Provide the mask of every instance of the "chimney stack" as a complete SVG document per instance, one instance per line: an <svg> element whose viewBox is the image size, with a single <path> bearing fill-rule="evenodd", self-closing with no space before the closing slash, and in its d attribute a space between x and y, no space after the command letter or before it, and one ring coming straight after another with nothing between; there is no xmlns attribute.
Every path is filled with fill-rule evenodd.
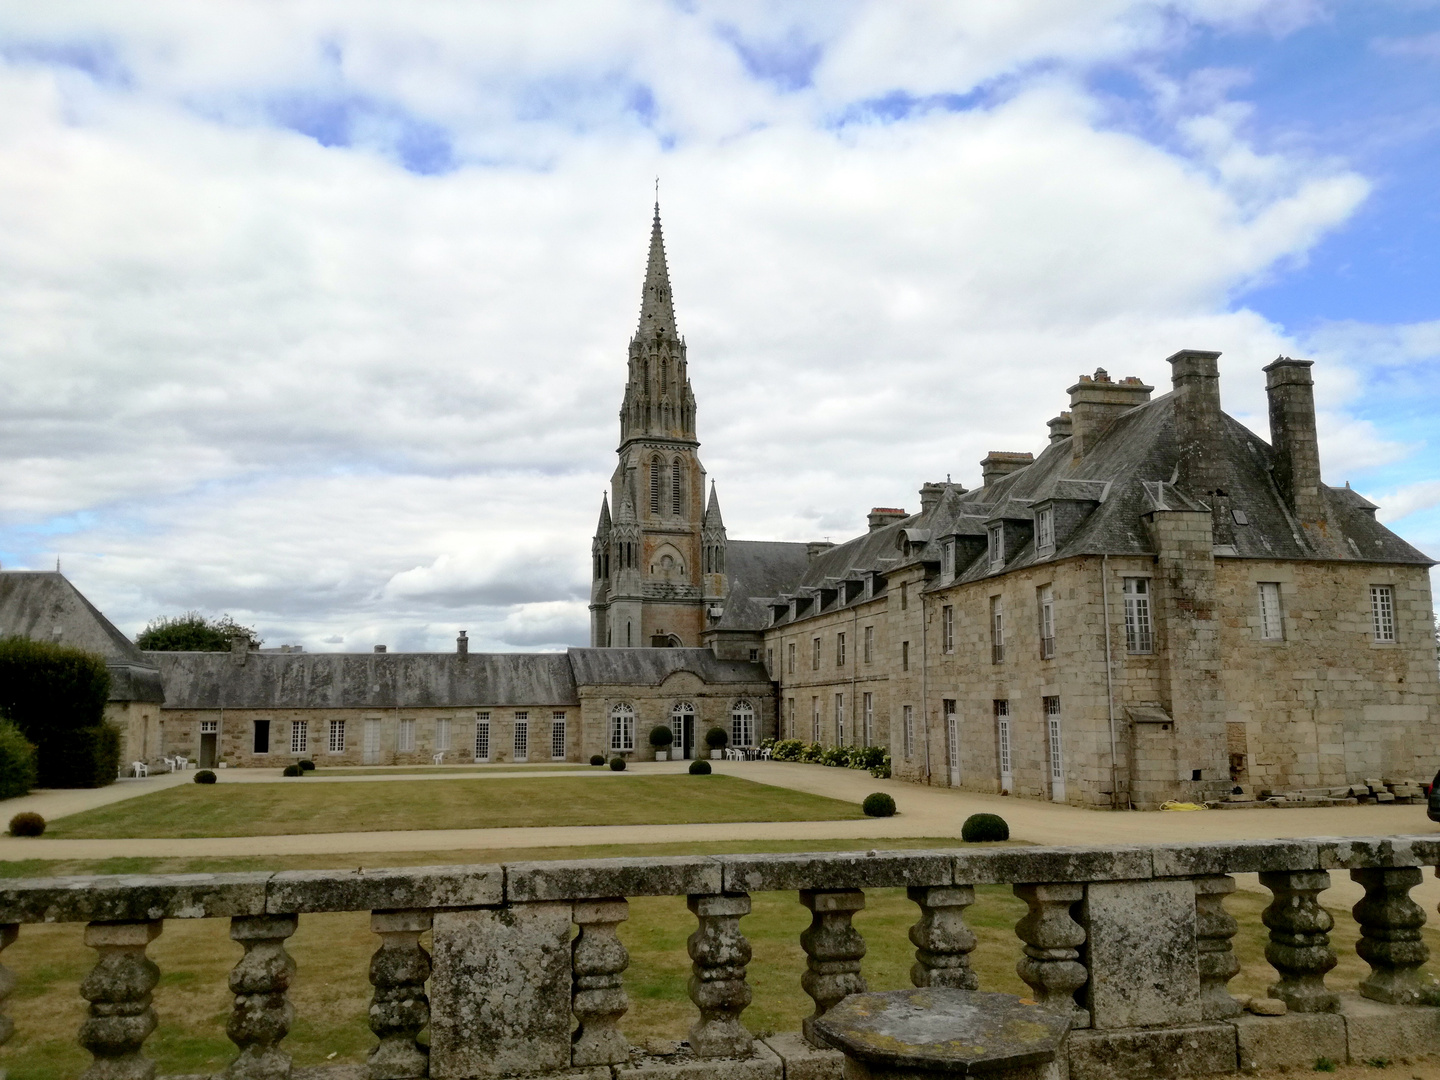
<svg viewBox="0 0 1440 1080"><path fill-rule="evenodd" d="M459 631L456 643L457 649L457 653L460 657L464 657L468 656L468 634L466 630Z"/></svg>
<svg viewBox="0 0 1440 1080"><path fill-rule="evenodd" d="M1274 455L1273 473L1279 490L1298 521L1303 525L1321 524L1326 520L1327 512L1321 477L1310 361L1281 356L1265 368L1271 438Z"/></svg>
<svg viewBox="0 0 1440 1080"><path fill-rule="evenodd" d="M989 487L992 482L1032 463L1034 459L1032 454L1028 452L1021 453L1013 452L992 451L980 462L982 469L983 486Z"/></svg>
<svg viewBox="0 0 1440 1080"><path fill-rule="evenodd" d="M377 654L383 654L387 652L387 646L382 644L378 644L373 647L373 652Z"/></svg>
<svg viewBox="0 0 1440 1080"><path fill-rule="evenodd" d="M1104 368L1097 368L1093 376L1081 375L1076 383L1067 390L1071 398L1070 414L1062 413L1061 418L1070 417L1069 431L1072 436L1072 453L1077 458L1084 457L1119 416L1149 401L1153 388L1132 375L1117 383L1112 381ZM1051 421L1052 442L1056 441L1055 421Z"/></svg>
<svg viewBox="0 0 1440 1080"><path fill-rule="evenodd" d="M250 645L248 638L242 633L233 633L230 639L232 662L238 665L245 665Z"/></svg>
<svg viewBox="0 0 1440 1080"><path fill-rule="evenodd" d="M807 543L807 559L812 560L835 546L834 542L826 541L813 541Z"/></svg>
<svg viewBox="0 0 1440 1080"><path fill-rule="evenodd" d="M1053 445L1073 436L1073 414L1068 411L1062 411L1058 416L1048 421L1047 426L1050 431L1049 443Z"/></svg>
<svg viewBox="0 0 1440 1080"><path fill-rule="evenodd" d="M1185 493L1208 503L1210 494L1223 487L1224 469L1218 366L1219 351L1182 350L1169 357L1175 395L1175 437L1179 455L1179 485Z"/></svg>
<svg viewBox="0 0 1440 1080"><path fill-rule="evenodd" d="M945 485L941 483L929 482L922 486L919 492L921 501L921 512L926 513L938 505L944 490Z"/></svg>
<svg viewBox="0 0 1440 1080"><path fill-rule="evenodd" d="M870 532L900 520L909 516L903 508L896 508L874 507L869 513L867 518Z"/></svg>

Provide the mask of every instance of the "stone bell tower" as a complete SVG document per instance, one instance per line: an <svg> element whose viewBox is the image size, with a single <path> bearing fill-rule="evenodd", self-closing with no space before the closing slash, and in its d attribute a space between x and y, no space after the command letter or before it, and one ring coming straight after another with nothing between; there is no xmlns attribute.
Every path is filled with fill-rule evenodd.
<svg viewBox="0 0 1440 1080"><path fill-rule="evenodd" d="M595 647L698 647L704 622L702 580L705 471L697 456L696 405L688 377L685 341L677 332L658 205L654 214L639 324L629 346L628 377L620 413L621 438L609 496L603 502L593 549L591 644Z"/></svg>

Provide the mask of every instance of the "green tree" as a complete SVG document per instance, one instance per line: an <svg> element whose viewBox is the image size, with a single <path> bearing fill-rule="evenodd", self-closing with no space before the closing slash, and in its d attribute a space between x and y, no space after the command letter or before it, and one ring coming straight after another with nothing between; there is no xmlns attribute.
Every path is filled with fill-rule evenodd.
<svg viewBox="0 0 1440 1080"><path fill-rule="evenodd" d="M110 676L103 657L71 647L18 637L0 638L0 716L10 721L37 751L38 786L55 788L98 787L115 781L119 758L119 732L103 719L110 688Z"/></svg>
<svg viewBox="0 0 1440 1080"><path fill-rule="evenodd" d="M202 651L209 652L230 651L233 637L240 636L246 638L251 648L257 648L263 643L253 629L238 624L228 613L215 620L208 620L197 611L190 611L174 617L161 617L151 621L137 637L136 643L141 649L149 651Z"/></svg>

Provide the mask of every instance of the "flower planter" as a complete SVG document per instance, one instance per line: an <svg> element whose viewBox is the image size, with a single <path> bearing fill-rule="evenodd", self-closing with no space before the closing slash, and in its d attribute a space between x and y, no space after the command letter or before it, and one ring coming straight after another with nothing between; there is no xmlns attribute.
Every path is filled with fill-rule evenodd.
<svg viewBox="0 0 1440 1080"><path fill-rule="evenodd" d="M723 760L724 752L722 749L712 749L710 752L710 756L712 760Z"/></svg>
<svg viewBox="0 0 1440 1080"><path fill-rule="evenodd" d="M668 761L668 752L663 750L657 750L655 753L655 761L660 762L664 762Z"/></svg>

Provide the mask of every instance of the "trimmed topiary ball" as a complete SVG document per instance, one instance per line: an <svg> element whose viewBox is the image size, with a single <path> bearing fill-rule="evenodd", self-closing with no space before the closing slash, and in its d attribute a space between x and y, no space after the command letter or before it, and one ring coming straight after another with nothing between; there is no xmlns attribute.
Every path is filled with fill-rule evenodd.
<svg viewBox="0 0 1440 1080"><path fill-rule="evenodd" d="M709 762L704 760L695 760L690 763L688 771L692 775L710 775L712 772L712 768Z"/></svg>
<svg viewBox="0 0 1440 1080"><path fill-rule="evenodd" d="M620 772L626 770L626 762L624 758L618 755L610 759L609 766L612 771Z"/></svg>
<svg viewBox="0 0 1440 1080"><path fill-rule="evenodd" d="M299 768L303 772L312 771L316 769L316 765L312 760L306 759L302 759L297 763Z"/></svg>
<svg viewBox="0 0 1440 1080"><path fill-rule="evenodd" d="M22 812L13 816L9 824L9 834L18 837L37 837L43 834L46 828L46 822L42 815L32 812Z"/></svg>
<svg viewBox="0 0 1440 1080"><path fill-rule="evenodd" d="M602 766L606 764L606 760L602 754L594 754L591 757L589 762L591 766Z"/></svg>
<svg viewBox="0 0 1440 1080"><path fill-rule="evenodd" d="M196 772L193 782L199 784L213 784L217 782L216 774L210 770L201 770Z"/></svg>
<svg viewBox="0 0 1440 1080"><path fill-rule="evenodd" d="M867 816L878 817L886 817L893 816L896 812L896 805L893 797L886 793L876 792L866 797L862 804L862 810Z"/></svg>
<svg viewBox="0 0 1440 1080"><path fill-rule="evenodd" d="M1004 841L1009 840L1009 828L1004 819L998 815L987 813L980 813L968 817L962 827L962 839L969 843Z"/></svg>
<svg viewBox="0 0 1440 1080"><path fill-rule="evenodd" d="M302 777L304 774L302 769L296 764L292 764L284 767L281 774L286 777Z"/></svg>

